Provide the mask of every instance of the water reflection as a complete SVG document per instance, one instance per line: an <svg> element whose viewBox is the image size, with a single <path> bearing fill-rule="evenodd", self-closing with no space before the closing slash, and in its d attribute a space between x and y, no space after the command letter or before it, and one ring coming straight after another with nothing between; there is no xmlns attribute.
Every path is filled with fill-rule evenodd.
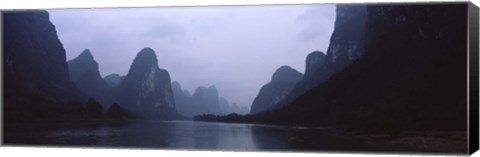
<svg viewBox="0 0 480 157"><path fill-rule="evenodd" d="M59 124L37 124L37 128L30 126L23 126L19 128L31 127L36 129L20 129L16 131L5 133L4 140L5 144L30 144L53 145L86 146L119 147L155 148L178 149L229 150L241 151L264 150L360 150L373 150L365 145L349 139L326 134L322 131L317 129L298 128L249 124L237 124L205 122L183 121L170 121L166 122L158 121L135 121L133 122L104 124L86 123L81 125L77 124L61 128L56 127Z"/></svg>
<svg viewBox="0 0 480 157"><path fill-rule="evenodd" d="M253 126L251 129L252 134L251 132L252 139L254 139L254 143L258 143L257 144L258 149L262 149L266 150L273 149L271 150L278 149L286 149L290 147L290 146L287 141L290 137L290 135L279 127L265 126Z"/></svg>
<svg viewBox="0 0 480 157"><path fill-rule="evenodd" d="M217 126L220 126L219 129L218 133L219 137L218 142L220 147L216 147L220 150L243 150L248 151L253 150L257 150L257 146L253 139L252 134L252 125L248 124L231 124L233 125L227 124L217 123Z"/></svg>
<svg viewBox="0 0 480 157"><path fill-rule="evenodd" d="M181 121L170 121L166 122L154 121L142 121L140 122L133 122L121 125L114 125L110 124L93 127L66 129L52 131L48 131L44 134L34 135L34 138L42 138L49 142L41 144L65 145L87 145L131 147L154 148L196 149L221 150L256 150L257 147L252 136L252 124L231 124L203 122Z"/></svg>

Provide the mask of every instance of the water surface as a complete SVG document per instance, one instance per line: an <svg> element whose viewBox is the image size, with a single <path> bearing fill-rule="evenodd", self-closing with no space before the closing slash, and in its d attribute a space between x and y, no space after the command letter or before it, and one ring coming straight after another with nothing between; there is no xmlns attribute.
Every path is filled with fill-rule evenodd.
<svg viewBox="0 0 480 157"><path fill-rule="evenodd" d="M58 123L41 123L17 125L15 130L6 131L4 135L4 143L12 145L47 145L55 146L110 147L151 148L173 149L196 150L222 150L245 151L271 150L292 151L300 150L305 151L340 150L360 150L364 151L383 150L389 150L376 146L370 145L364 142L337 135L326 129L297 127L291 127L268 125L248 124L182 121L130 121L122 123L95 123L91 122L77 123L63 123L60 128Z"/></svg>

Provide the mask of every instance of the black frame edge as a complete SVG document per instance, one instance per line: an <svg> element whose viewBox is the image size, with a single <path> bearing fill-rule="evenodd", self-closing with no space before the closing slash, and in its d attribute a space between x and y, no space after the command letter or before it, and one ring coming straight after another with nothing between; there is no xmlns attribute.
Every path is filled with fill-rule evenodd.
<svg viewBox="0 0 480 157"><path fill-rule="evenodd" d="M469 140L469 154L473 154L475 152L479 149L479 10L477 6L471 2L469 2L468 9L468 30L469 32L468 37L469 65L469 92L469 118L468 136Z"/></svg>

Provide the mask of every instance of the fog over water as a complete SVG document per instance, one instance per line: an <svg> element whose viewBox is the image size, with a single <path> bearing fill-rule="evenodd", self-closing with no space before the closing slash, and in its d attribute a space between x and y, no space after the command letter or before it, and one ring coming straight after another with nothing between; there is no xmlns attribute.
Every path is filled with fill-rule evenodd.
<svg viewBox="0 0 480 157"><path fill-rule="evenodd" d="M308 54L315 50L326 52L333 29L335 18L335 5L279 5L245 6L179 7L140 8L80 9L63 9L49 10L51 20L56 27L57 33L66 50L67 60L75 58L85 49L89 49L98 63L102 77L112 73L126 75L136 54L144 47L150 47L156 52L160 67L169 71L172 81L177 81L192 94L198 86L206 86L215 85L221 95L230 101L249 108L253 100L262 86L269 82L274 71L282 65L287 65L303 73L305 66L305 59Z"/></svg>

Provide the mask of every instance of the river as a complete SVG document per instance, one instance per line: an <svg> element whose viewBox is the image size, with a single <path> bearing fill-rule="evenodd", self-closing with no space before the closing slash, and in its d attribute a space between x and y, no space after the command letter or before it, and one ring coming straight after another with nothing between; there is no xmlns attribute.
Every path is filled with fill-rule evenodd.
<svg viewBox="0 0 480 157"><path fill-rule="evenodd" d="M390 150L345 137L330 130L318 128L292 127L269 125L207 122L187 121L130 121L121 123L95 123L91 122L75 123L65 123L58 127L58 123L41 123L17 125L15 130L11 130L4 132L4 144L8 145L61 146L113 148L146 148L188 150L211 150L234 151L346 151L375 151Z"/></svg>

